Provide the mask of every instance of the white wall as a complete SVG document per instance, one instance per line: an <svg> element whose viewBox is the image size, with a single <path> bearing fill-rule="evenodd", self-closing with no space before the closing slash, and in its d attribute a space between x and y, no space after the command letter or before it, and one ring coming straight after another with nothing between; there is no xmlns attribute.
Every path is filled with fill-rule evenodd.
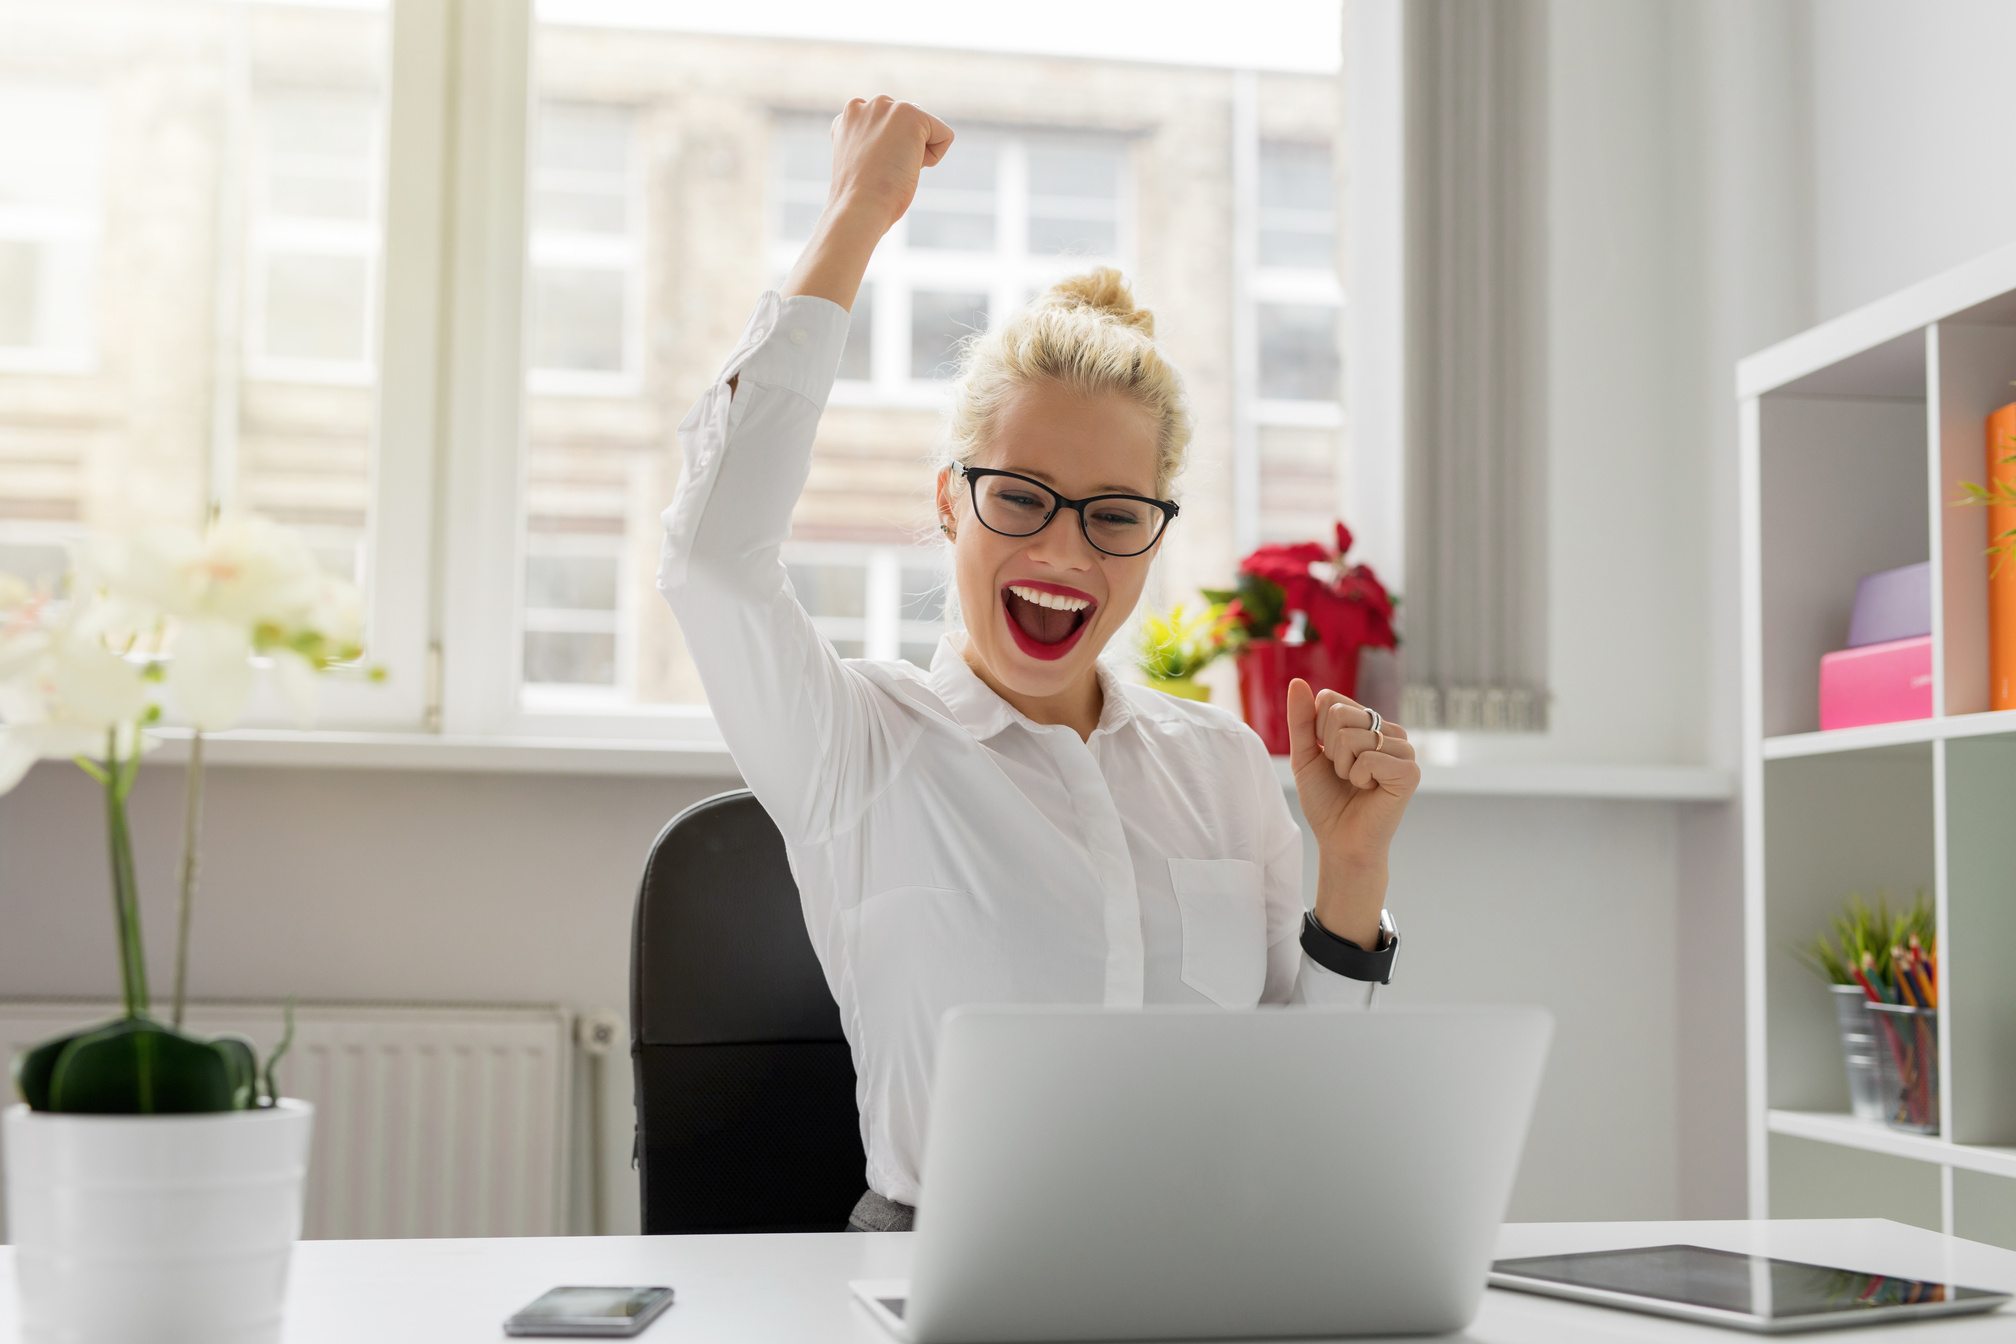
<svg viewBox="0 0 2016 1344"><path fill-rule="evenodd" d="M1836 315L2016 239L2016 175L2010 171L2011 146L2016 143L2016 105L2011 96L2007 54L2016 49L2016 7L2003 0L1823 0L1810 6L1813 259L1819 317Z"/></svg>
<svg viewBox="0 0 2016 1344"><path fill-rule="evenodd" d="M193 940L191 986L196 997L560 1004L581 1013L607 1007L627 1016L629 922L642 861L659 827L685 805L735 782L620 779L569 776L213 768L207 776L204 863ZM0 802L0 998L118 996L100 794L79 770L46 762ZM180 769L144 767L132 806L152 980L158 1000L168 988L181 799ZM631 1086L626 1052L611 1056L605 1070L605 1191L612 1230L636 1229L637 1193L630 1168ZM585 1191L576 1191L574 1227L587 1230Z"/></svg>
<svg viewBox="0 0 2016 1344"><path fill-rule="evenodd" d="M223 768L209 774L205 860L191 980L202 997L555 1002L580 1010L626 1007L629 922L638 868L657 829L682 806L735 781L663 781L563 776ZM1723 810L1662 804L1422 797L1394 850L1394 906L1408 949L1390 1002L1536 1002L1557 1014L1558 1035L1512 1213L1531 1219L1669 1217L1687 1207L1676 1040L1683 1030L1673 951L1683 934L1682 858L1688 817ZM45 763L0 808L0 998L117 996L98 792L74 767ZM180 801L180 771L148 766L133 801L155 986L165 988ZM619 1055L606 1075L606 1182L612 1230L635 1229L628 1071Z"/></svg>

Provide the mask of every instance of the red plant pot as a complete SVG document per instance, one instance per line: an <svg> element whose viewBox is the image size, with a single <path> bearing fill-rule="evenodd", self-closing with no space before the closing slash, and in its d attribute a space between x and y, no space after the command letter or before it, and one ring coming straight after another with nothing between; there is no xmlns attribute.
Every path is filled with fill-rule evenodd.
<svg viewBox="0 0 2016 1344"><path fill-rule="evenodd" d="M1290 742L1286 712L1286 695L1289 682L1298 677L1308 682L1314 690L1333 689L1347 696L1355 696L1359 650L1353 647L1340 655L1328 645L1313 643L1291 645L1272 640L1257 640L1247 643L1237 657L1241 704L1245 721L1259 734L1271 755L1288 755Z"/></svg>

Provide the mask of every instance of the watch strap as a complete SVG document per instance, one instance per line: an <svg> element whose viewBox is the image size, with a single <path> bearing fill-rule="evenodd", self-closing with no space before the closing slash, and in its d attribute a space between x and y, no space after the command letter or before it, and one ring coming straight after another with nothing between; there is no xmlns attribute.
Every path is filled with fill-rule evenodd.
<svg viewBox="0 0 2016 1344"><path fill-rule="evenodd" d="M1339 975L1356 980L1389 984L1400 939L1388 913L1382 910L1380 924L1380 941L1378 947L1369 951L1323 927L1310 912L1305 912L1300 940L1303 951L1319 965Z"/></svg>

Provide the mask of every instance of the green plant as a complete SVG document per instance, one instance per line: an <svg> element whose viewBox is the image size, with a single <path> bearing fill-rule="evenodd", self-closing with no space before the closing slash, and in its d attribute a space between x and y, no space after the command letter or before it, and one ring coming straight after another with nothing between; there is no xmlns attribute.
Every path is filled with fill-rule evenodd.
<svg viewBox="0 0 2016 1344"><path fill-rule="evenodd" d="M1235 622L1223 604L1214 604L1194 612L1179 603L1165 613L1149 609L1143 615L1137 665L1150 677L1165 680L1178 680L1192 677L1228 649L1227 638Z"/></svg>
<svg viewBox="0 0 2016 1344"><path fill-rule="evenodd" d="M1964 496L1955 504L1989 507L2016 508L2016 479L1997 477L1983 485L1967 482L1959 483ZM2016 557L2016 528L2010 528L1992 537L1987 553L1996 557L1995 565L1998 573L2001 565ZM2001 446L2012 451L1998 460L2001 465L2016 465L2016 436L2010 436Z"/></svg>
<svg viewBox="0 0 2016 1344"><path fill-rule="evenodd" d="M1936 957L1936 913L1930 900L1923 892L1917 893L1911 906L1893 915L1889 909L1887 893L1879 892L1873 911L1859 894L1851 895L1842 912L1831 919L1832 938L1824 933L1793 949L1802 962L1831 984L1857 984L1856 969L1876 982L1878 988L1895 994L1897 971L1894 958L1905 949L1918 949L1927 957Z"/></svg>
<svg viewBox="0 0 2016 1344"><path fill-rule="evenodd" d="M1286 592L1281 585L1256 574L1240 572L1232 589L1200 589L1203 596L1215 605L1225 609L1232 621L1227 634L1227 647L1234 651L1249 640L1270 638L1275 630L1286 620Z"/></svg>
<svg viewBox="0 0 2016 1344"><path fill-rule="evenodd" d="M129 537L93 537L61 597L0 574L0 794L15 785L38 758L71 759L103 789L123 1016L40 1044L14 1061L16 1090L35 1110L107 1114L225 1111L275 1104L274 1064L293 1039L291 1004L284 1038L262 1070L252 1044L238 1037L204 1038L182 1030L190 921L196 878L204 733L236 722L253 693L254 658L265 660L282 692L305 718L316 676L361 657L362 600L352 585L327 577L299 536L260 519L223 518L203 530L158 528ZM171 689L192 731L171 1015L166 1023L155 1016L148 980L127 806L143 754L162 715L161 690Z"/></svg>

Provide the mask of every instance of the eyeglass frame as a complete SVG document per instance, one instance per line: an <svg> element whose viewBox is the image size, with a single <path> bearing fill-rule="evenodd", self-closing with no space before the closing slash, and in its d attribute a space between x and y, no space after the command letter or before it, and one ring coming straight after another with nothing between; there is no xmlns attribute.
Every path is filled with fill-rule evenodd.
<svg viewBox="0 0 2016 1344"><path fill-rule="evenodd" d="M954 463L952 469L966 479L976 520L995 534L1019 539L1036 536L1046 529L1060 511L1070 509L1079 515L1081 535L1096 551L1113 558L1132 558L1146 553L1156 545L1180 512L1180 506L1172 501L1121 493L1104 493L1080 499L1066 497L1044 482L1020 473L998 469L976 468ZM987 523L979 503L975 478L983 476L999 476L1021 481L1041 489L1052 497L1055 504L1037 527L1026 533L1006 532ZM1165 520L1147 544L1137 551L1123 554L1108 550L1092 539L1086 524L1085 508L1089 505L1107 499L1125 500L1148 505L1162 512Z"/></svg>

